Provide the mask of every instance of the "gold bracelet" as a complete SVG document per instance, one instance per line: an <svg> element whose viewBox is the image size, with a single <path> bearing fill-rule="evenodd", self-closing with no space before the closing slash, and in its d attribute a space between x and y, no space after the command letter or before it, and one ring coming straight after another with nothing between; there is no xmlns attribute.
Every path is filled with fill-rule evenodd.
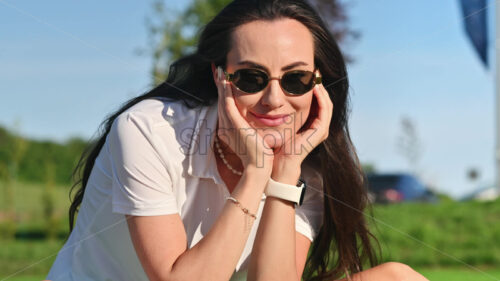
<svg viewBox="0 0 500 281"><path fill-rule="evenodd" d="M250 213L248 209L243 207L238 200L233 197L229 196L228 197L227 195L226 200L228 199L232 201L234 203L239 207L241 208L244 213L254 218L255 220L256 218L256 216L254 214Z"/></svg>

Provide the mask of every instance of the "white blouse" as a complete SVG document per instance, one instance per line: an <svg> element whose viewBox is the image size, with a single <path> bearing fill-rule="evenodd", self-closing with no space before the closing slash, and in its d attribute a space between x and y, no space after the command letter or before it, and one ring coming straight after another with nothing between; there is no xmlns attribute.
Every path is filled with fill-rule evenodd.
<svg viewBox="0 0 500 281"><path fill-rule="evenodd" d="M69 238L59 253L47 277L51 281L64 280L148 280L134 249L124 214L147 216L179 213L186 231L188 247L192 247L206 235L222 210L229 192L218 172L214 153L212 149L217 121L217 104L190 109L183 102L163 98L144 100L133 106L116 118L92 169L74 228ZM303 165L302 174L308 185L303 205L296 208L295 223L296 230L313 241L321 227L323 212L322 180L319 173ZM263 193L254 224L231 280L246 280L247 269L253 244L266 198Z"/></svg>

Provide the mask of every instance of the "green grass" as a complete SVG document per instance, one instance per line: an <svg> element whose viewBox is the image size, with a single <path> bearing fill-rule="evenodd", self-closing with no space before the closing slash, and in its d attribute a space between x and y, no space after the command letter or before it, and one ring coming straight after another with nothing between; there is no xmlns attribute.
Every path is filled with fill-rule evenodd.
<svg viewBox="0 0 500 281"><path fill-rule="evenodd" d="M15 277L36 276L43 276L42 278L47 274L59 251L63 244L63 240L58 240L52 241L48 240L32 241L21 241L14 240L10 241L1 241L0 262L0 281L12 274L17 273Z"/></svg>
<svg viewBox="0 0 500 281"><path fill-rule="evenodd" d="M476 271L471 269L445 269L426 269L416 270L428 279L432 281L438 281L442 280L449 281L489 281L500 280L500 269L492 270L485 270L481 272Z"/></svg>
<svg viewBox="0 0 500 281"><path fill-rule="evenodd" d="M15 276L11 278L9 278L6 280L13 281L36 281L45 280L43 279L47 276L45 275L34 275L32 276L21 276L17 277Z"/></svg>
<svg viewBox="0 0 500 281"><path fill-rule="evenodd" d="M7 186L5 182L0 182L0 239L11 236L33 238L42 238L48 234L48 230L61 237L68 232L68 209L70 204L69 195L69 186L55 186L51 188L52 199L52 205L44 196L45 192L46 186L42 184L22 183L10 183L9 188L13 191L11 198L7 198L6 194ZM53 218L49 221L46 215L46 210L49 205L53 210ZM14 207L9 210L9 205ZM5 202L10 199L13 202Z"/></svg>
<svg viewBox="0 0 500 281"><path fill-rule="evenodd" d="M409 265L431 280L472 280L476 281L500 279L500 244L497 240L500 236L500 200L490 202L462 202L444 201L439 204L417 204L419 203L380 206L374 206L375 228L371 228L382 246L382 262L391 261L398 261ZM63 243L68 230L68 219L67 212L69 205L69 186L57 186L53 188L54 204L54 212L57 219L56 224L48 222L44 217L44 185L40 184L18 183L13 186L13 197L15 213L15 220L9 224L6 220L7 211L3 192L5 187L0 181L0 280L20 270L22 272L7 280L42 280L46 275ZM16 239L2 239L2 230L13 225ZM48 240L44 239L47 229L56 228L60 239ZM486 269L486 274L471 270L462 263Z"/></svg>
<svg viewBox="0 0 500 281"><path fill-rule="evenodd" d="M13 203L16 214L16 219L21 222L25 221L30 222L39 221L44 219L43 196L45 185L41 184L13 182L9 183L14 191L13 197L14 203ZM70 203L69 198L69 194L70 186L58 186L53 187L54 195L54 211L59 216L66 216L67 211ZM7 203L5 201L5 197L0 200L0 212L5 212ZM6 182L0 182L0 197L3 197L3 192L6 187Z"/></svg>
<svg viewBox="0 0 500 281"><path fill-rule="evenodd" d="M10 278L6 280L13 281L37 281L44 280L45 276L46 275L35 275L31 276L24 276L14 277Z"/></svg>
<svg viewBox="0 0 500 281"><path fill-rule="evenodd" d="M45 185L41 184L23 183L12 183L13 197L14 221L7 221L12 211L7 209L9 202L5 202L4 192L7 187L5 183L0 182L0 237L5 235L6 230L12 231L18 239L7 238L0 238L0 280L21 270L15 277L7 280L40 280L46 275L64 242L68 229L68 218L67 211L69 207L69 186L54 186L52 190L54 198L53 204L55 221L51 222L44 217L44 201L43 197ZM40 239L46 236L48 227L55 229L60 239Z"/></svg>
<svg viewBox="0 0 500 281"><path fill-rule="evenodd" d="M458 269L448 268L443 269L424 269L418 270L421 274L431 281L449 281L491 281L500 280L500 270L486 270L482 272L478 272L473 270L469 270L457 268ZM16 276L6 279L12 281L39 281L44 279L47 275L28 275L24 276Z"/></svg>
<svg viewBox="0 0 500 281"><path fill-rule="evenodd" d="M434 266L449 267L462 267L464 263L476 266L500 266L500 244L499 240L500 234L500 200L490 202L444 202L440 204L421 204L416 203L385 206L375 206L374 213L376 228L372 228L382 247L383 261L399 261L415 267L430 267Z"/></svg>

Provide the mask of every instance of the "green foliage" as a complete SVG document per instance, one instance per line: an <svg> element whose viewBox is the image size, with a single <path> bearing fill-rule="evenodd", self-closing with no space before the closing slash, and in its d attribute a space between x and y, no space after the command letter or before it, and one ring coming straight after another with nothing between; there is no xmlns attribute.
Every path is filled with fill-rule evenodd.
<svg viewBox="0 0 500 281"><path fill-rule="evenodd" d="M43 211L45 222L45 231L47 234L48 238L52 239L56 238L57 234L57 227L58 221L55 215L55 192L54 188L55 169L55 165L52 163L48 163L46 167L46 180L43 191L42 197L42 201Z"/></svg>
<svg viewBox="0 0 500 281"><path fill-rule="evenodd" d="M31 228L38 231L44 228L47 207L43 203L44 198L46 191L46 184L39 184L16 182L13 194L14 199L12 203L16 216L12 218L17 226L18 231L25 231ZM69 185L54 185L51 190L52 202L51 211L54 217L58 219L61 224L57 227L59 232L62 231L67 231L68 209L70 204L69 193ZM7 221L2 215L7 211L5 204L0 204L0 221ZM4 182L0 182L0 187L4 185Z"/></svg>
<svg viewBox="0 0 500 281"><path fill-rule="evenodd" d="M157 0L153 3L154 13L154 19L149 20L148 25L153 48L153 54L154 64L152 72L154 79L154 84L156 85L162 82L166 79L168 72L168 65L173 61L181 57L194 52L198 40L198 36L201 28L211 20L216 14L219 11L231 1L229 0L196 0L191 3L185 11L174 11L166 9L163 1ZM160 22L154 22L155 19Z"/></svg>
<svg viewBox="0 0 500 281"><path fill-rule="evenodd" d="M0 239L3 240L10 241L8 240L13 240L15 237L16 229L16 225L14 221L10 219L7 219L0 221Z"/></svg>
<svg viewBox="0 0 500 281"><path fill-rule="evenodd" d="M500 235L500 200L490 202L462 202L446 201L439 204L410 203L394 205L375 206L374 210L375 218L371 223L376 227L375 234L382 246L382 261L399 261L416 267L441 266L462 266L466 263L475 266L492 266L500 264L500 244L497 239Z"/></svg>
<svg viewBox="0 0 500 281"><path fill-rule="evenodd" d="M63 184L70 184L72 172L87 144L84 140L74 138L69 140L64 143L59 143L52 141L43 141L27 139L12 133L5 129L0 127L0 180L6 182L14 180L37 182L47 182L47 167L52 166L51 171L54 183Z"/></svg>
<svg viewBox="0 0 500 281"><path fill-rule="evenodd" d="M153 62L152 73L154 85L158 85L165 80L168 74L168 68L171 63L177 59L195 51L201 29L220 11L232 0L192 0L185 10L181 11L177 11L166 8L163 0L155 0L153 3L153 16L146 22L149 30L150 44L152 46ZM325 21L329 26L334 37L338 42L342 43L359 37L359 33L351 30L347 27L348 18L346 14L344 4L338 0L313 0L311 2L317 9ZM353 60L347 55L345 56L348 61Z"/></svg>
<svg viewBox="0 0 500 281"><path fill-rule="evenodd" d="M13 183L9 172L6 163L0 163L0 193L2 196L0 200L1 205L3 210L0 214L0 238L5 239L13 239L15 235L16 229L16 224L14 223L15 217L15 203L14 205L15 197Z"/></svg>
<svg viewBox="0 0 500 281"><path fill-rule="evenodd" d="M374 164L372 163L363 163L362 166L362 168L365 174L375 173L376 172L376 168Z"/></svg>

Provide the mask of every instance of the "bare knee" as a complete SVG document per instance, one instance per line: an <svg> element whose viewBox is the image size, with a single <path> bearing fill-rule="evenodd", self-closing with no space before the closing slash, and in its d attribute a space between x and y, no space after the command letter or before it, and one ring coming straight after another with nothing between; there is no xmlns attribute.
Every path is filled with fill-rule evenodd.
<svg viewBox="0 0 500 281"><path fill-rule="evenodd" d="M387 272L388 275L396 277L395 281L396 280L404 280L401 278L403 278L409 274L413 271L408 265L402 263L396 262L387 262L385 263L380 265L383 270Z"/></svg>
<svg viewBox="0 0 500 281"><path fill-rule="evenodd" d="M351 279L347 278L342 279L341 281L345 281L349 280L356 281L430 281L423 276L415 271L410 267L402 263L396 262L388 262L352 275Z"/></svg>
<svg viewBox="0 0 500 281"><path fill-rule="evenodd" d="M388 262L381 265L380 264L381 270L385 271L388 277L390 276L391 280L400 281L422 281L427 279L417 272L415 271L409 266L405 264L397 262Z"/></svg>

